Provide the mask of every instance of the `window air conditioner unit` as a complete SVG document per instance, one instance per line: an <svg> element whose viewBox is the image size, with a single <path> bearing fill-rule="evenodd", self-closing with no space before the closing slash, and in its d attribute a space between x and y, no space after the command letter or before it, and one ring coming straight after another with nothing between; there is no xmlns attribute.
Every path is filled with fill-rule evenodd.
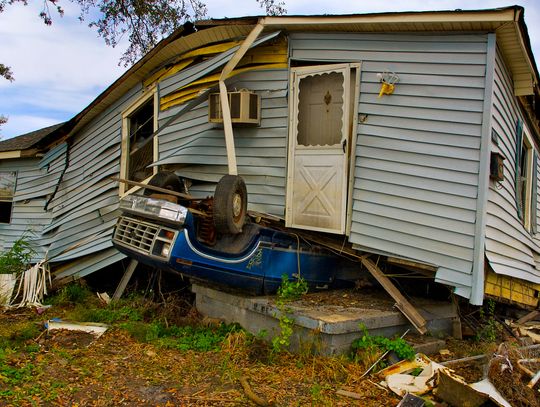
<svg viewBox="0 0 540 407"><path fill-rule="evenodd" d="M260 96L253 92L244 89L238 91L228 92L228 98L231 114L231 120L233 124L246 125L260 125ZM216 123L223 123L223 120L219 93L214 93L209 95L209 122Z"/></svg>

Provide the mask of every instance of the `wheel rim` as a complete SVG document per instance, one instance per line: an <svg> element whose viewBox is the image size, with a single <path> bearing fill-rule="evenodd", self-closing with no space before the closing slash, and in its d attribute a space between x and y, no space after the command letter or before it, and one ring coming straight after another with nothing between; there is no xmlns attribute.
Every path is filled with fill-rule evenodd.
<svg viewBox="0 0 540 407"><path fill-rule="evenodd" d="M232 206L233 216L235 220L239 219L242 213L242 198L240 194L236 193L233 196L232 202Z"/></svg>

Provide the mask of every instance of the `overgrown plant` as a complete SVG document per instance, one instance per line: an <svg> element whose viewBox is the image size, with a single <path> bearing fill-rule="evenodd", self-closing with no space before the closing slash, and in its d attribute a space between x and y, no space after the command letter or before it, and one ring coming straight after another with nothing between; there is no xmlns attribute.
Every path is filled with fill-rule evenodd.
<svg viewBox="0 0 540 407"><path fill-rule="evenodd" d="M58 291L57 295L49 301L55 304L72 304L81 303L85 301L88 297L92 295L91 291L84 285L77 281L78 282L73 282L64 286Z"/></svg>
<svg viewBox="0 0 540 407"><path fill-rule="evenodd" d="M27 235L23 235L13 243L11 248L0 255L0 274L20 274L29 268L32 259L36 253L29 241Z"/></svg>
<svg viewBox="0 0 540 407"><path fill-rule="evenodd" d="M159 322L155 321L148 323L141 321L128 321L119 325L122 328L128 331L132 337L141 342L149 342L161 347L186 351L190 350L199 351L214 351L219 350L222 343L227 337L231 333L240 331L241 329L238 325L232 324L228 325L223 323L216 326L207 327L203 326L166 326Z"/></svg>
<svg viewBox="0 0 540 407"><path fill-rule="evenodd" d="M413 360L415 356L415 352L412 346L407 343L404 339L399 337L392 339L382 336L373 336L369 334L365 325L361 324L362 336L351 343L353 360L357 362L360 360L370 360L375 359L386 351L392 351L401 359Z"/></svg>
<svg viewBox="0 0 540 407"><path fill-rule="evenodd" d="M280 333L272 338L272 351L275 353L279 352L290 345L290 337L292 337L294 320L290 317L291 309L286 305L290 302L299 299L303 295L307 293L308 287L307 282L300 276L295 280L289 281L287 274L283 274L281 284L277 292L276 301L276 305L279 312L279 319Z"/></svg>
<svg viewBox="0 0 540 407"><path fill-rule="evenodd" d="M495 342L501 330L500 324L496 321L495 314L495 301L489 299L486 305L479 310L481 327L477 332L475 338L477 341L490 342Z"/></svg>

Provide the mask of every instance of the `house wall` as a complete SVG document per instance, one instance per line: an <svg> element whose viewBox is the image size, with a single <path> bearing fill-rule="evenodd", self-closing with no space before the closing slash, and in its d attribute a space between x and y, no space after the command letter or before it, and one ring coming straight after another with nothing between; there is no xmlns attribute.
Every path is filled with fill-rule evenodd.
<svg viewBox="0 0 540 407"><path fill-rule="evenodd" d="M127 257L113 248L111 238L118 215L119 193L118 183L109 178L117 177L120 171L122 128L122 112L135 102L142 92L143 87L139 84L106 109L67 141L52 148L40 159L26 159L0 160L0 170L17 171L17 180L12 221L9 225L0 224L0 247L8 247L27 230L31 230L33 243L38 252L36 260L41 259L45 253L55 266L54 279L64 281L85 276Z"/></svg>
<svg viewBox="0 0 540 407"><path fill-rule="evenodd" d="M50 221L44 228L42 235L43 242L48 244L48 256L57 265L55 278L64 280L84 276L126 257L112 247L111 237L119 212L117 211L119 199L118 182L112 181L109 177L118 176L120 168L121 146L122 113L141 93L142 89L140 85L126 94L94 119L91 123L71 138L61 154L53 149L42 159L42 163L61 166L61 182L51 190L48 206ZM45 183L45 175L39 180Z"/></svg>
<svg viewBox="0 0 540 407"><path fill-rule="evenodd" d="M14 241L23 236L29 240L36 251L35 261L41 260L45 254L46 248L42 241L42 234L43 228L51 221L51 214L44 211L43 208L46 202L46 196L50 191L50 182L46 183L35 182L43 177L44 173L39 167L39 159L33 158L19 159L0 160L0 171L17 171L16 186L13 202L11 222L7 224L0 223L0 251L6 250L12 246Z"/></svg>
<svg viewBox="0 0 540 407"><path fill-rule="evenodd" d="M487 35L350 34L346 33L322 34L292 34L290 40L291 58L304 61L361 62L360 100L355 163L352 220L350 240L358 249L404 257L438 266L437 281L458 287L458 293L468 298L471 292L480 151L487 51ZM378 98L380 84L376 74L386 71L396 72L400 79L393 95Z"/></svg>
<svg viewBox="0 0 540 407"><path fill-rule="evenodd" d="M285 198L287 128L288 122L287 94L288 74L286 69L248 71L232 78L226 83L229 89L237 89L246 88L256 92L261 96L262 118L260 127L241 128L237 126L234 130L238 172L245 180L248 192L249 209L272 214L278 216L284 216ZM208 102L204 101L168 125L159 135L159 162L165 164L175 164L177 174L197 181L190 189L191 194L201 196L212 195L216 184L223 175L228 173L226 152L223 129L216 124L208 122ZM159 117L160 127L185 106L181 105L160 112ZM178 74L177 80L182 81L182 75Z"/></svg>
<svg viewBox="0 0 540 407"><path fill-rule="evenodd" d="M505 157L504 164L505 179L501 182L491 181L488 196L486 235L486 256L492 269L497 273L540 284L540 242L538 234L526 230L518 216L515 192L516 124L519 117L524 123L524 128L528 127L524 117L513 94L513 82L501 54L497 53L495 70L492 127L497 137L492 138L491 150L500 153ZM533 209L538 220L539 207ZM539 150L536 145L537 155ZM528 134L533 135L532 131Z"/></svg>

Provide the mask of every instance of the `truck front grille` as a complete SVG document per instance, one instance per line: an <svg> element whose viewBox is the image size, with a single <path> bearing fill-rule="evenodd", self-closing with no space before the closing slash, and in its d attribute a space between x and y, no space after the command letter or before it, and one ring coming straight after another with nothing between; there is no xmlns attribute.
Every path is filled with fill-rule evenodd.
<svg viewBox="0 0 540 407"><path fill-rule="evenodd" d="M145 254L151 254L152 244L159 232L160 228L159 226L136 219L123 216L118 221L114 235L114 240L118 243L136 250Z"/></svg>

